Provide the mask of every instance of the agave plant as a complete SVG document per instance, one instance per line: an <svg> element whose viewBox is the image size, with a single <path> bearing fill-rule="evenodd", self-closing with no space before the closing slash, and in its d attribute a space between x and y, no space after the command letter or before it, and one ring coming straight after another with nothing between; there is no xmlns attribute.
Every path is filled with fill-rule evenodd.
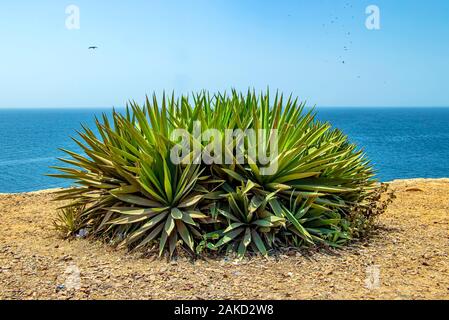
<svg viewBox="0 0 449 320"><path fill-rule="evenodd" d="M212 216L216 219L223 218L224 229L210 233L205 237L219 237L217 243L211 248L219 248L224 245L228 244L236 249L238 256L243 257L249 245L254 251L267 255L267 246L272 248L275 235L283 225L285 227L285 219L281 214L277 216L273 213L269 205L270 200L274 197L274 193L267 194L263 193L252 192L252 189L257 186L253 182L249 181L246 185L237 188L235 192L231 192L225 195L227 202L219 203L218 207L214 207Z"/></svg>
<svg viewBox="0 0 449 320"><path fill-rule="evenodd" d="M194 251L194 242L192 234L201 236L197 228L198 224L195 220L208 218L207 216L196 210L196 206L202 197L201 193L194 190L200 176L199 166L189 166L185 168L174 168L170 170L171 165L161 157L155 157L163 160L155 161L153 169L143 162L138 180L142 188L142 196L123 194L116 194L115 197L123 202L123 206L117 204L113 207L107 208L108 213L104 218L100 226L109 226L113 229L124 224L126 229L118 228L126 236L121 245L129 246L135 242L139 242L136 248L140 248L154 239L160 239L159 247L161 254L168 242L170 254L174 252L179 236L190 249ZM163 168L162 172L156 171L159 166Z"/></svg>
<svg viewBox="0 0 449 320"><path fill-rule="evenodd" d="M295 246L313 245L319 243L339 246L356 235L354 223L354 208L370 199L378 187L370 164L366 157L342 132L316 120L313 111L305 112L305 105L290 96L287 100L277 93L272 100L268 92L257 95L253 92L243 94L232 91L231 95L218 93L214 95L204 92L193 95L193 99L183 96L179 100L176 96L147 99L142 107L131 101L123 114L114 110L111 119L104 115L101 120L96 119L96 133L85 126L75 141L83 152L78 153L63 149L72 159L59 159L71 166L55 168L61 172L54 177L74 179L74 187L60 191L56 199L69 201L66 207L84 206L81 218L92 235L103 238L134 250L157 243L161 255L167 250L171 256L178 245L192 252L207 239L214 238L207 248L215 250L225 246L232 248L242 257L248 249L266 255L268 249L282 245ZM187 144L198 147L200 152L188 152L181 162L173 162L172 155L179 142L172 134L178 129L183 129L187 134ZM215 129L219 134L213 141L218 148L213 157L232 161L205 161L201 156L212 147L212 141L197 136L198 125L202 130ZM267 164L258 157L261 149L272 163L276 163L275 170L267 173ZM240 132L229 139L222 139L228 130ZM274 139L277 147L274 151L266 145ZM262 134L248 135L251 130Z"/></svg>

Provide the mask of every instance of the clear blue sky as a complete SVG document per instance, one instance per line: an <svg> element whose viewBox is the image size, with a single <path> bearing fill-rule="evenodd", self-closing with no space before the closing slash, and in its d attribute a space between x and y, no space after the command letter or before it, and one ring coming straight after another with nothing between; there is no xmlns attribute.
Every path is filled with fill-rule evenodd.
<svg viewBox="0 0 449 320"><path fill-rule="evenodd" d="M233 88L244 90L249 87L279 89L321 106L449 106L449 0L414 1L410 0L389 0L265 1L257 0L151 1L85 0L61 1L1 0L0 5L0 107L100 107L121 106L129 99L141 101L145 94L164 89L184 93L205 88L212 91ZM368 30L365 26L365 9L370 3L380 7L381 30ZM65 28L66 6L76 4L80 9L80 30L69 30ZM87 50L90 45L98 45L98 50Z"/></svg>

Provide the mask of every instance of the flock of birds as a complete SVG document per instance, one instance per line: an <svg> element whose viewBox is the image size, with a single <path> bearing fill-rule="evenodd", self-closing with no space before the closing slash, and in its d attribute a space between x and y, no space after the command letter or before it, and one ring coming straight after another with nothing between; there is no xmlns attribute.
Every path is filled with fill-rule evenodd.
<svg viewBox="0 0 449 320"><path fill-rule="evenodd" d="M347 60L345 60L344 55L349 51L349 47L353 44L353 42L351 38L351 32L349 31L345 31L345 35L347 39L348 42L343 46L343 50L342 54L338 56L338 60L339 60L341 64L347 64ZM339 21L339 17L337 16L332 15L331 17L328 25L331 25L332 27L333 28L337 27ZM343 8L344 9L349 9L349 10L353 8L353 5L349 3L346 3ZM321 27L326 28L327 26L324 22ZM351 15L351 20L355 19L355 15ZM341 24L341 28L345 28L345 24ZM361 77L360 75L356 75L357 79L360 79ZM289 17L291 17L291 14L288 14ZM325 33L328 34L327 30Z"/></svg>
<svg viewBox="0 0 449 320"><path fill-rule="evenodd" d="M338 16L332 16L330 22L330 24L335 26L338 22L339 18ZM346 52L349 50L347 46L352 45L352 40L349 40L349 44L343 46L343 51ZM352 9L353 5L349 3L346 3L343 8L346 9ZM342 64L346 64L346 62L343 58L341 54L339 57L339 58ZM347 37L351 36L351 32L349 31L348 31L345 33ZM326 28L326 24L323 23L321 27ZM351 18L353 21L355 18L355 16L353 14ZM289 14L288 13L288 17L290 17L293 15ZM346 26L342 25L343 28ZM360 76L357 77L360 78Z"/></svg>

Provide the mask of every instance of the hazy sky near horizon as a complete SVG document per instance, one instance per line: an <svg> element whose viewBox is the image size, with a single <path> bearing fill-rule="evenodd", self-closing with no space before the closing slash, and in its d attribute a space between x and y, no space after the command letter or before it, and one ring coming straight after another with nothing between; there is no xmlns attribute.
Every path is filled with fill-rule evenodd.
<svg viewBox="0 0 449 320"><path fill-rule="evenodd" d="M91 1L83 0L61 1L2 0L0 4L0 107L99 107L122 106L129 98L141 102L146 93L176 90L178 94L203 89L213 91L234 88L244 91L249 87L259 90L268 87L290 93L319 106L449 106L449 0L414 1L410 0L329 0L263 1L249 0L133 1L101 0ZM380 30L368 30L365 25L366 16L365 10L368 5L377 5L380 10ZM80 10L80 28L73 30L66 29L67 5L76 5ZM92 45L99 46L97 50L87 50Z"/></svg>

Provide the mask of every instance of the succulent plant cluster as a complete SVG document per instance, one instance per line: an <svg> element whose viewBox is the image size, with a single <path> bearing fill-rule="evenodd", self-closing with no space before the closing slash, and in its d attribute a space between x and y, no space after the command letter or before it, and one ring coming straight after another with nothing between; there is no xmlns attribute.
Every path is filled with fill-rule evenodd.
<svg viewBox="0 0 449 320"><path fill-rule="evenodd" d="M116 245L134 250L157 245L160 255L167 253L171 256L181 248L196 254L206 251L230 250L242 257L249 251L265 255L279 247L299 247L320 244L338 246L363 233L364 221L369 221L370 200L379 187L370 164L363 153L340 131L315 119L314 111L306 111L304 104L291 97L285 98L280 93L271 98L268 92L259 94L250 91L245 94L234 91L229 94L210 94L203 91L190 97L167 96L147 98L143 106L130 102L124 112L113 111L111 118L105 115L97 120L94 130L84 127L75 141L83 151L78 153L63 149L71 158L61 158L68 166L55 168L60 171L55 177L74 180L74 186L57 192L56 200L65 200L58 228L63 228L64 212L70 213L70 235L81 229L88 230L90 236L104 239ZM236 159L234 153L237 143L235 139L219 141L223 154L231 155L231 162L215 163L196 161L173 163L171 154L178 143L172 134L177 128L188 132L188 141L205 151L211 142L196 138L194 131L198 123L203 130L214 129L223 134L226 130L266 129L267 135L276 130L277 148L271 159L276 161L276 171L263 175L263 164L252 156L254 150L261 148L261 138L243 140L242 159ZM189 154L190 159L196 155Z"/></svg>

